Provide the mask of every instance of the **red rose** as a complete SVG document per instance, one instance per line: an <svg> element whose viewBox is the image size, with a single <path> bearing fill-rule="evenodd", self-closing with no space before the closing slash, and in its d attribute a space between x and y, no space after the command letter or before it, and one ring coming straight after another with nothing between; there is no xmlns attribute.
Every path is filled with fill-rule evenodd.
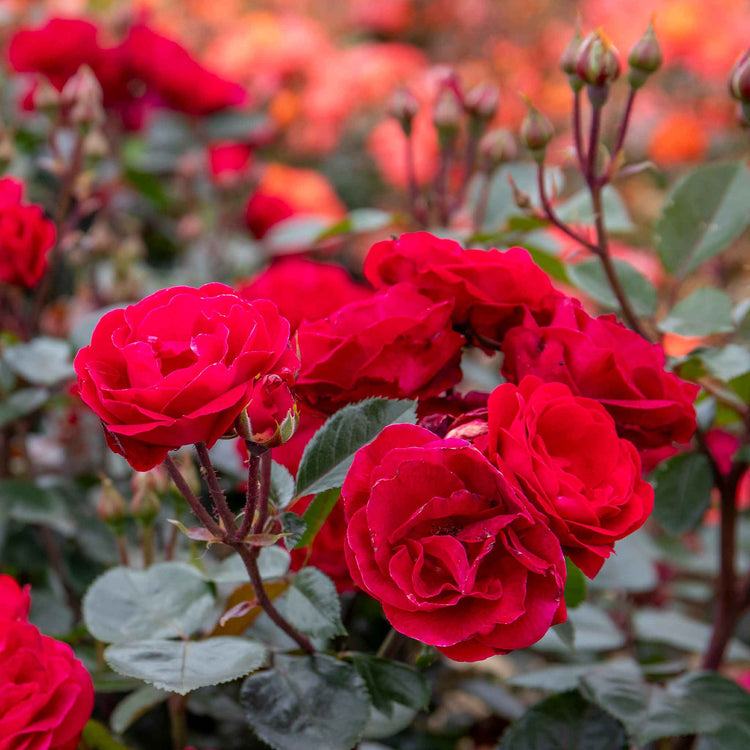
<svg viewBox="0 0 750 750"><path fill-rule="evenodd" d="M27 619L31 603L28 586L23 588L11 577L6 575L0 575L0 620L19 620L24 621Z"/></svg>
<svg viewBox="0 0 750 750"><path fill-rule="evenodd" d="M7 284L33 288L41 279L47 269L47 255L55 241L56 232L54 223L45 218L42 208L38 205L22 203L23 184L12 178L0 179L0 282Z"/></svg>
<svg viewBox="0 0 750 750"><path fill-rule="evenodd" d="M629 535L643 524L652 511L654 494L651 486L641 478L641 464L637 450L630 442L618 437L614 420L597 401L573 395L568 387L559 383L546 383L535 377L525 377L518 387L507 383L496 388L490 396L488 404L488 435L480 439L487 442L487 455L506 477L514 477L524 494L547 518L565 553L590 578L594 577L614 548L615 541Z"/></svg>
<svg viewBox="0 0 750 750"><path fill-rule="evenodd" d="M303 320L314 321L328 316L350 302L372 297L372 292L363 286L355 283L343 268L302 258L289 257L279 260L249 281L238 285L238 293L248 299L269 299L277 305L281 314L289 320L293 332Z"/></svg>
<svg viewBox="0 0 750 750"><path fill-rule="evenodd" d="M131 65L136 76L145 82L167 107L192 115L205 116L227 108L242 104L246 98L246 93L242 86L224 79L206 69L199 63L178 43L155 32L144 24L136 24L131 29L125 44L128 50Z"/></svg>
<svg viewBox="0 0 750 750"><path fill-rule="evenodd" d="M566 619L562 595L566 573L559 541L525 499L477 449L460 439L440 440L427 430L413 425L387 426L372 443L358 451L342 488L348 527L345 550L352 578L360 587L382 603L385 615L396 630L435 647L451 658L461 661L473 661L528 646L539 640L553 623Z"/></svg>
<svg viewBox="0 0 750 750"><path fill-rule="evenodd" d="M78 746L83 728L93 711L94 693L91 677L68 645L42 635L36 627L26 621L25 616L29 602L28 593L6 576L0 576L0 683L0 750L29 750L38 748L48 750L75 750Z"/></svg>
<svg viewBox="0 0 750 750"><path fill-rule="evenodd" d="M409 280L421 293L436 301L454 300L453 323L461 331L476 338L476 343L482 345L482 339L499 342L508 328L520 324L528 313L545 316L552 307L556 294L546 273L534 263L526 250L516 247L503 252L493 249L487 251L474 249L465 250L455 241L436 237L426 232L402 234L398 239L379 242L372 246L366 258L364 269L366 278L377 288Z"/></svg>
<svg viewBox="0 0 750 750"><path fill-rule="evenodd" d="M461 379L460 360L464 338L450 328L452 302L433 303L408 284L399 284L369 299L349 303L328 318L313 322L303 322L297 333L297 341L302 362L295 389L298 397L312 408L330 414L341 406L373 396L393 398L419 398L436 395L456 384Z"/></svg>
<svg viewBox="0 0 750 750"><path fill-rule="evenodd" d="M208 159L210 176L217 185L231 188L247 175L253 162L253 149L246 143L232 142L214 144L208 147Z"/></svg>
<svg viewBox="0 0 750 750"><path fill-rule="evenodd" d="M559 298L550 325L540 326L531 321L508 332L503 343L503 373L509 381L518 383L527 374L537 375L546 381L564 382L575 394L599 400L614 419L621 436L630 440L640 449L663 447L673 442L688 442L694 433L696 420L693 404L699 388L665 371L665 356L660 346L650 343L637 334L618 323L612 314L592 319L574 299Z"/></svg>
<svg viewBox="0 0 750 750"><path fill-rule="evenodd" d="M162 290L129 307L113 311L102 317L93 333L91 344L80 350L74 362L83 399L103 421L111 448L124 456L135 469L143 472L162 462L169 450L204 440L210 447L226 432L250 401L256 379L270 373L286 376L298 363L288 345L289 325L270 301L249 302L235 294L228 286L214 283L199 288L178 287Z"/></svg>

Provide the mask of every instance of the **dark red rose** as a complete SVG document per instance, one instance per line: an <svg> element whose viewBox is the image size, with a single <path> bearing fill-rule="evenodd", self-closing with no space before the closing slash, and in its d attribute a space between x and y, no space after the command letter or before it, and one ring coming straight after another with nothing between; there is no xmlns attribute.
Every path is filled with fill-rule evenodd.
<svg viewBox="0 0 750 750"><path fill-rule="evenodd" d="M176 287L159 291L134 305L108 313L98 322L90 345L80 350L74 362L83 399L103 421L111 448L124 456L137 471L146 471L163 461L169 450L203 440L211 447L230 427L250 401L256 379L270 373L287 377L297 365L297 358L289 348L289 325L270 300L246 301L223 284L209 284L200 288Z"/></svg>
<svg viewBox="0 0 750 750"><path fill-rule="evenodd" d="M75 750L78 746L83 728L93 711L94 693L91 677L68 645L42 635L36 627L26 621L29 599L27 591L22 591L14 581L6 576L0 576L0 750Z"/></svg>
<svg viewBox="0 0 750 750"><path fill-rule="evenodd" d="M331 413L343 405L374 396L394 398L421 398L436 395L455 385L461 379L460 360L464 338L450 328L451 301L435 303L418 293L410 284L398 284L369 299L349 303L326 319L301 324L297 333L297 342L302 362L295 389L298 397L310 407L324 413Z"/></svg>
<svg viewBox="0 0 750 750"><path fill-rule="evenodd" d="M366 287L355 283L343 268L298 257L282 258L249 281L238 284L238 293L248 299L269 299L277 305L281 314L289 320L293 332L303 320L314 321L328 316L350 302L367 299L373 295Z"/></svg>
<svg viewBox="0 0 750 750"><path fill-rule="evenodd" d="M386 427L372 443L357 452L342 489L348 523L346 554L352 578L362 589L381 602L385 615L396 630L437 648L452 659L472 662L538 642L551 625L566 618L562 595L566 573L559 542L527 500L477 449L461 439L440 440L427 430L413 425L395 425Z"/></svg>
<svg viewBox="0 0 750 750"><path fill-rule="evenodd" d="M243 104L247 97L245 90L239 84L228 81L203 67L178 43L157 33L144 24L136 24L131 29L126 41L130 62L135 75L147 84L167 107L192 115L205 116L227 108Z"/></svg>
<svg viewBox="0 0 750 750"><path fill-rule="evenodd" d="M31 602L28 586L22 588L12 577L5 575L0 575L0 620L19 620L23 621L27 620Z"/></svg>
<svg viewBox="0 0 750 750"><path fill-rule="evenodd" d="M508 328L522 323L528 314L545 317L557 296L546 273L534 263L526 250L516 247L503 252L495 249L488 250L464 249L455 241L436 237L426 232L402 234L398 239L379 242L372 246L365 261L365 277L377 288L407 281L415 285L420 292L436 301L454 300L453 324L482 347L484 340L499 342Z"/></svg>
<svg viewBox="0 0 750 750"><path fill-rule="evenodd" d="M654 494L651 485L642 480L640 458L633 444L619 437L613 419L597 401L573 395L568 387L559 383L546 383L535 377L525 377L518 387L509 383L499 386L491 394L488 403L488 434L476 441L477 446L486 443L486 454L505 476L516 482L525 495L547 518L565 553L590 578L594 577L613 550L615 541L629 535L641 526L652 511Z"/></svg>
<svg viewBox="0 0 750 750"><path fill-rule="evenodd" d="M296 211L290 203L280 196L270 195L255 191L249 198L245 210L245 217L246 223L252 234L258 239L262 239L272 226L295 215Z"/></svg>
<svg viewBox="0 0 750 750"><path fill-rule="evenodd" d="M290 440L296 431L298 419L298 409L288 381L277 374L269 374L256 380L245 413L247 417L243 432L238 431L243 438L266 448L278 447Z"/></svg>
<svg viewBox="0 0 750 750"><path fill-rule="evenodd" d="M0 282L32 289L40 280L47 269L47 256L55 241L56 231L53 222L45 218L42 208L38 205L22 203L23 184L12 178L0 179Z"/></svg>
<svg viewBox="0 0 750 750"><path fill-rule="evenodd" d="M592 318L571 298L559 298L550 325L540 326L531 321L508 332L503 343L503 373L509 381L518 383L525 375L536 375L547 381L564 382L575 394L599 400L613 417L621 436L632 441L639 449L663 447L673 442L688 442L694 433L696 420L693 404L699 388L664 370L665 358L661 346L650 343L637 334L618 323L613 314Z"/></svg>

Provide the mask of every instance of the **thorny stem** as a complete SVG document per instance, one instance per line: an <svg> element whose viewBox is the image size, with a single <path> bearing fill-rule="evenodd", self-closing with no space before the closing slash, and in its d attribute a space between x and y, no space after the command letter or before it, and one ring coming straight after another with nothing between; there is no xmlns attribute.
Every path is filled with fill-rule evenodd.
<svg viewBox="0 0 750 750"><path fill-rule="evenodd" d="M164 465L172 480L177 488L188 504L191 510L212 535L218 538L223 537L223 531L193 492L185 479L182 475L173 458L168 454L164 461Z"/></svg>
<svg viewBox="0 0 750 750"><path fill-rule="evenodd" d="M219 483L218 477L211 461L208 449L205 442L197 442L195 446L207 483L212 501L225 528L229 538L234 538L236 530L236 524L234 515L230 509L223 491Z"/></svg>
<svg viewBox="0 0 750 750"><path fill-rule="evenodd" d="M599 146L601 123L601 107L593 107L592 112L588 150L587 157L587 164L585 172L585 177L589 185L593 185L597 179L596 170L597 172L597 159L599 150Z"/></svg>
<svg viewBox="0 0 750 750"><path fill-rule="evenodd" d="M236 537L240 540L244 540L250 532L253 522L258 502L260 492L259 479L260 456L252 450L252 444L248 441L246 441L249 456L248 463L248 471L246 495L246 501L242 523Z"/></svg>
<svg viewBox="0 0 750 750"><path fill-rule="evenodd" d="M585 171L585 154L583 144L581 124L581 90L574 91L573 110L573 131L576 154L581 171Z"/></svg>
<svg viewBox="0 0 750 750"><path fill-rule="evenodd" d="M183 696L178 694L171 694L167 701L170 719L172 742L172 746L173 750L184 750L187 742L186 710L187 704L187 696Z"/></svg>
<svg viewBox="0 0 750 750"><path fill-rule="evenodd" d="M611 180L615 171L618 158L623 147L636 94L636 89L631 88L628 97L619 127L615 145L611 155L609 166L605 175L603 175L600 181L601 186L605 184Z"/></svg>
<svg viewBox="0 0 750 750"><path fill-rule="evenodd" d="M263 532L268 517L272 462L271 461L271 453L267 450L260 456L260 505L255 522L252 529L253 534L258 534Z"/></svg>

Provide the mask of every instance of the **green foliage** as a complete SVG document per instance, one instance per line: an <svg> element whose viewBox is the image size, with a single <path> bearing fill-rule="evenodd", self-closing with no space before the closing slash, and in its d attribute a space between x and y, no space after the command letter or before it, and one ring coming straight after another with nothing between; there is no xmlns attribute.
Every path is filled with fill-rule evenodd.
<svg viewBox="0 0 750 750"><path fill-rule="evenodd" d="M247 721L260 738L277 750L350 750L362 736L370 714L370 702L365 682L354 666L322 653L313 656L296 656L280 655L275 658L273 668L250 676L244 683L240 698Z"/></svg>
<svg viewBox="0 0 750 750"><path fill-rule="evenodd" d="M302 517L306 527L304 532L296 545L296 548L303 548L310 545L330 514L337 502L339 502L341 493L339 488L332 488L317 494L305 511Z"/></svg>
<svg viewBox="0 0 750 750"><path fill-rule="evenodd" d="M750 175L744 161L702 166L691 172L673 188L668 197L661 216L655 227L656 245L664 266L677 277L682 277L699 267L704 262L727 248L750 225L750 213L747 207L747 197L750 192Z"/></svg>
<svg viewBox="0 0 750 750"><path fill-rule="evenodd" d="M607 184L602 191L601 195L603 212L606 220L606 225L608 230L615 233L625 233L633 231L635 227L619 193L613 186ZM561 205L557 207L555 211L559 219L570 224L577 224L594 225L595 219L589 190L585 188L575 194Z"/></svg>
<svg viewBox="0 0 750 750"><path fill-rule="evenodd" d="M701 288L679 302L670 312L666 318L659 323L660 330L675 333L682 336L702 337L717 333L725 333L733 330L731 315L731 300L725 293L717 289L707 288Z"/></svg>
<svg viewBox="0 0 750 750"><path fill-rule="evenodd" d="M51 387L74 376L70 348L67 342L57 339L45 337L39 337L27 343L21 343L6 347L3 351L3 361L13 373L23 380L33 385Z"/></svg>
<svg viewBox="0 0 750 750"><path fill-rule="evenodd" d="M341 606L335 587L331 580L317 568L305 567L295 575L291 586L284 594L283 601L279 601L279 608L284 616L298 629L312 636L326 639L347 634L341 619Z"/></svg>
<svg viewBox="0 0 750 750"><path fill-rule="evenodd" d="M567 574L565 585L564 595L565 603L568 608L576 608L586 600L586 580L581 570L566 557L565 559Z"/></svg>
<svg viewBox="0 0 750 750"><path fill-rule="evenodd" d="M75 531L75 523L62 492L55 486L45 486L20 480L0 480L0 526L4 515L6 520L14 520L21 523L43 526L70 537Z"/></svg>
<svg viewBox="0 0 750 750"><path fill-rule="evenodd" d="M356 451L373 440L385 426L396 423L415 423L415 403L408 401L397 401L380 398L374 398L346 406L338 411L318 430L305 448L297 475L297 497L341 486Z"/></svg>

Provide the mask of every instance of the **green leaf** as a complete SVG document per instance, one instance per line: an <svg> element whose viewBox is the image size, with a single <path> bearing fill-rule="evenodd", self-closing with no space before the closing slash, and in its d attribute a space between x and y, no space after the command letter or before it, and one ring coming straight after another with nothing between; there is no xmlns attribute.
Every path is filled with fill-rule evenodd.
<svg viewBox="0 0 750 750"><path fill-rule="evenodd" d="M270 493L270 498L278 510L288 506L291 501L294 497L295 486L295 482L294 478L288 470L283 465L276 462L272 462Z"/></svg>
<svg viewBox="0 0 750 750"><path fill-rule="evenodd" d="M548 667L516 675L508 679L508 683L515 687L553 692L562 692L575 689L579 686L581 678L589 674L601 671L609 673L615 670L622 670L640 676L641 671L636 661L629 658L622 658L600 663L586 664L574 664Z"/></svg>
<svg viewBox="0 0 750 750"><path fill-rule="evenodd" d="M305 448L297 475L297 497L341 486L357 450L370 442L388 425L398 423L416 423L415 402L374 398L346 406L337 412L318 430Z"/></svg>
<svg viewBox="0 0 750 750"><path fill-rule="evenodd" d="M621 724L614 718L597 706L585 700L578 691L571 691L549 697L533 706L503 734L498 750L607 750L625 750L627 744L625 732Z"/></svg>
<svg viewBox="0 0 750 750"><path fill-rule="evenodd" d="M277 750L349 750L359 741L370 715L370 704L364 680L352 665L323 654L305 657L282 655L276 655L273 669L252 675L244 682L240 699L248 723L262 740Z"/></svg>
<svg viewBox="0 0 750 750"><path fill-rule="evenodd" d="M647 533L639 531L617 542L615 546L615 552L605 562L603 567L594 579L587 583L591 589L600 590L604 589L634 592L645 592L654 590L659 582L656 561L658 554Z"/></svg>
<svg viewBox="0 0 750 750"><path fill-rule="evenodd" d="M601 671L585 676L582 680L584 694L622 722L630 735L640 746L661 738L694 734L715 733L730 727L741 729L750 736L750 695L738 685L714 672L700 672L688 674L669 683L666 690L644 682L642 678L622 673L608 673Z"/></svg>
<svg viewBox="0 0 750 750"><path fill-rule="evenodd" d="M329 219L316 216L302 215L283 220L274 225L263 238L263 243L273 255L278 255L303 251L314 247L317 243L320 236L333 225Z"/></svg>
<svg viewBox="0 0 750 750"><path fill-rule="evenodd" d="M610 285L599 259L595 258L566 266L570 282L601 304L613 310L619 309L619 303ZM653 284L630 264L618 259L613 259L614 268L624 290L637 315L642 316L650 316L655 313L657 302L657 293Z"/></svg>
<svg viewBox="0 0 750 750"><path fill-rule="evenodd" d="M306 547L311 544L340 498L341 492L339 488L332 488L317 494L305 511L302 517L306 525L305 530L295 547L297 549Z"/></svg>
<svg viewBox="0 0 750 750"><path fill-rule="evenodd" d="M566 557L565 560L567 572L564 593L564 599L567 607L572 609L577 607L585 601L586 597L586 581L584 575L580 569Z"/></svg>
<svg viewBox="0 0 750 750"><path fill-rule="evenodd" d="M114 568L96 579L87 592L83 602L83 615L88 630L96 639L108 643L124 643L152 638L185 637L197 631L212 608L214 601L207 584L196 569L183 563L170 562L156 564L143 571L122 567Z"/></svg>
<svg viewBox="0 0 750 750"><path fill-rule="evenodd" d="M283 542L287 550L291 550L295 548L305 531L306 527L304 520L299 515L289 511L286 511L280 514L280 519L285 536Z"/></svg>
<svg viewBox="0 0 750 750"><path fill-rule="evenodd" d="M305 567L295 575L291 585L277 605L283 614L295 627L311 636L325 639L347 634L341 619L341 610L340 601L333 582L319 570L313 567Z"/></svg>
<svg viewBox="0 0 750 750"><path fill-rule="evenodd" d="M20 418L28 415L40 408L49 398L50 394L48 390L43 388L27 388L14 392L0 403L0 427L10 424Z"/></svg>
<svg viewBox="0 0 750 750"><path fill-rule="evenodd" d="M745 347L738 344L730 344L720 349L712 349L702 350L699 355L709 373L724 382L728 382L750 372L750 351Z"/></svg>
<svg viewBox="0 0 750 750"><path fill-rule="evenodd" d="M427 708L431 693L429 684L422 674L412 667L368 654L355 653L347 656L364 680L374 708L389 717L393 715L395 703L412 709L414 713Z"/></svg>
<svg viewBox="0 0 750 750"><path fill-rule="evenodd" d="M228 682L243 676L261 667L266 660L267 650L262 644L238 637L221 636L199 641L176 641L152 639L110 646L105 651L105 659L111 668L119 673L139 679L160 689L184 695L199 688Z"/></svg>
<svg viewBox="0 0 750 750"><path fill-rule="evenodd" d="M586 602L568 612L568 621L575 631L575 647L577 651L601 651L614 650L624 645L625 637L608 615L598 608ZM532 646L535 650L563 654L569 653L570 647L563 641L558 631L562 627L558 625L550 630L541 640Z"/></svg>
<svg viewBox="0 0 750 750"><path fill-rule="evenodd" d="M134 723L141 717L168 698L169 693L149 685L147 685L131 693L117 704L110 717L110 726L116 734L121 735Z"/></svg>
<svg viewBox="0 0 750 750"><path fill-rule="evenodd" d="M625 233L633 231L635 227L629 215L626 207L618 191L609 184L601 191L602 201L602 207L605 218L605 223L608 230L614 233ZM588 188L584 188L555 209L557 215L564 223L593 225L595 220L591 198Z"/></svg>
<svg viewBox="0 0 750 750"><path fill-rule="evenodd" d="M661 463L651 475L651 479L655 493L654 516L668 534L678 535L694 529L700 522L709 506L713 484L713 476L707 457L701 453L682 453Z"/></svg>
<svg viewBox="0 0 750 750"><path fill-rule="evenodd" d="M290 556L286 549L278 545L260 548L257 561L262 580L271 580L281 578L288 572L290 561ZM218 583L248 583L248 573L240 555L233 554L208 571L204 576L206 580Z"/></svg>
<svg viewBox="0 0 750 750"><path fill-rule="evenodd" d="M75 532L75 524L64 497L55 487L46 487L36 484L19 480L0 480L0 504L4 506L7 517L20 523L43 526L54 530L65 536L72 536Z"/></svg>
<svg viewBox="0 0 750 750"><path fill-rule="evenodd" d="M53 386L65 380L71 379L75 374L72 364L70 346L66 341L47 337L39 337L28 343L17 344L6 347L3 352L3 359L6 364L17 376L34 385L41 386Z"/></svg>
<svg viewBox="0 0 750 750"><path fill-rule="evenodd" d="M657 249L666 268L676 276L682 277L729 246L750 225L750 212L748 208L748 196L750 192L750 174L743 161L709 165L695 169L676 185L670 193L655 228Z"/></svg>
<svg viewBox="0 0 750 750"><path fill-rule="evenodd" d="M729 332L733 330L731 315L731 300L725 293L713 288L700 288L687 297L680 301L658 325L660 330L684 336L702 337L717 333Z"/></svg>
<svg viewBox="0 0 750 750"><path fill-rule="evenodd" d="M685 651L696 653L704 653L709 643L712 630L711 626L688 617L676 611L670 611L653 608L644 608L635 613L633 623L636 635L639 639L657 643L663 643ZM750 660L750 647L735 639L730 644L727 654L728 660Z"/></svg>
<svg viewBox="0 0 750 750"><path fill-rule="evenodd" d="M353 210L342 220L322 232L317 238L318 242L333 237L349 233L360 233L371 232L386 228L394 223L394 214L377 209L363 208Z"/></svg>
<svg viewBox="0 0 750 750"><path fill-rule="evenodd" d="M206 129L206 138L211 141L248 141L256 131L267 128L270 124L268 117L264 114L259 114L245 110L226 110L209 116L203 119L202 123Z"/></svg>
<svg viewBox="0 0 750 750"><path fill-rule="evenodd" d="M84 727L81 738L86 747L92 750L131 750L113 738L112 738L106 727L100 722L90 719Z"/></svg>

